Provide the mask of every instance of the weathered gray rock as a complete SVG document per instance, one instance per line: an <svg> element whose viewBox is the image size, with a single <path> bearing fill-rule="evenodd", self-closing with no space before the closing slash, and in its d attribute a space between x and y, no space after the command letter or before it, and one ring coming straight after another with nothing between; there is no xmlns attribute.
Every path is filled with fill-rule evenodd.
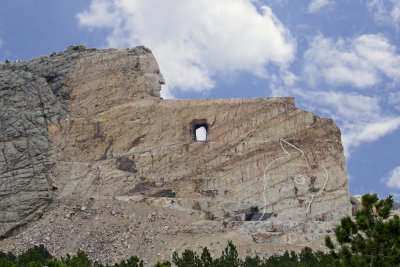
<svg viewBox="0 0 400 267"><path fill-rule="evenodd" d="M360 199L356 197L352 196L350 196L350 201L352 205L352 216L355 216L356 215L358 211L362 210L362 207Z"/></svg>
<svg viewBox="0 0 400 267"><path fill-rule="evenodd" d="M42 213L50 198L49 185L47 181L47 176L51 165L49 158L51 151L51 138L46 130L46 126L54 123L66 113L61 104L57 101L45 79L37 76L30 72L19 69L3 69L0 73L0 134L1 138L0 149L0 236L6 236L12 229L38 218Z"/></svg>

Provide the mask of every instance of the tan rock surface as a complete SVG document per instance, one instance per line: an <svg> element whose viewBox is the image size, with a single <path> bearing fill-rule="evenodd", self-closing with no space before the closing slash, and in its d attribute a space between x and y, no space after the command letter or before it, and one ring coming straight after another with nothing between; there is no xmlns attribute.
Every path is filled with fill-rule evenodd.
<svg viewBox="0 0 400 267"><path fill-rule="evenodd" d="M163 100L159 98L160 85L164 82L152 54L112 50L92 51L85 50L77 60L73 71L59 91L70 96L66 104L69 114L46 128L52 140L49 160L52 164L47 174L53 200L41 219L33 223L24 231L0 242L0 247L19 251L38 243L44 243L54 255L64 255L83 248L92 257L103 262L113 262L135 254L150 263L163 259L169 260L173 251L188 248L200 251L203 246L211 247L218 255L229 239L233 240L242 256L258 254L264 256L287 249L300 249L306 245L321 249L324 235L331 230L342 216L351 215L351 208L346 171L339 129L331 119L324 119L295 107L293 98ZM196 142L195 129L201 126L207 127L207 142Z"/></svg>

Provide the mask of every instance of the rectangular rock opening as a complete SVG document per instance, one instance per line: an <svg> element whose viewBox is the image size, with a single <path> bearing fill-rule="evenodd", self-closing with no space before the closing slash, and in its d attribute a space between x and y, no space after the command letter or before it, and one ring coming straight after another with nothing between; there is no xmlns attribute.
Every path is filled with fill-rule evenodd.
<svg viewBox="0 0 400 267"><path fill-rule="evenodd" d="M207 141L208 129L209 129L205 119L195 119L197 120L193 120L191 127L193 136L195 141L200 142L205 142Z"/></svg>

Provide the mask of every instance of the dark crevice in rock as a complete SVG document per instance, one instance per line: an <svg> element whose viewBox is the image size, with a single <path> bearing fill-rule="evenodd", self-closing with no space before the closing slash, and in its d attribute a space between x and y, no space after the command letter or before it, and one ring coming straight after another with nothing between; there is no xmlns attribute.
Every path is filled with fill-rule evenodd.
<svg viewBox="0 0 400 267"><path fill-rule="evenodd" d="M200 193L202 196L206 197L215 198L218 194L218 190L214 189L215 190L206 189L208 190L195 190L196 193Z"/></svg>
<svg viewBox="0 0 400 267"><path fill-rule="evenodd" d="M95 128L95 133L94 131L93 139L100 139L101 142L104 142L106 138L106 136L102 134L100 123L96 123Z"/></svg>
<svg viewBox="0 0 400 267"><path fill-rule="evenodd" d="M156 193L151 195L151 197L161 197L172 198L176 198L176 193L171 189L164 189L162 190L161 190L157 192Z"/></svg>
<svg viewBox="0 0 400 267"><path fill-rule="evenodd" d="M147 135L142 135L132 141L126 150L128 151L134 147L142 142L142 139Z"/></svg>
<svg viewBox="0 0 400 267"><path fill-rule="evenodd" d="M253 206L246 210L245 215L245 221L259 221L261 218L261 221L264 221L268 219L272 216L272 213L260 213L258 208L257 206Z"/></svg>
<svg viewBox="0 0 400 267"><path fill-rule="evenodd" d="M314 193L319 192L319 189L316 189L315 186L315 182L317 178L318 177L312 176L310 178L310 185L309 192Z"/></svg>
<svg viewBox="0 0 400 267"><path fill-rule="evenodd" d="M143 183L138 183L133 189L129 190L129 193L141 193L149 190L155 187L155 182L141 182Z"/></svg>
<svg viewBox="0 0 400 267"><path fill-rule="evenodd" d="M107 158L107 154L109 150L113 144L113 139L111 139L108 144L108 145L105 150L104 154L101 156L99 160L106 160Z"/></svg>
<svg viewBox="0 0 400 267"><path fill-rule="evenodd" d="M127 157L124 156L117 159L117 169L124 171L133 173L137 173L138 171L136 168L134 161L130 159Z"/></svg>

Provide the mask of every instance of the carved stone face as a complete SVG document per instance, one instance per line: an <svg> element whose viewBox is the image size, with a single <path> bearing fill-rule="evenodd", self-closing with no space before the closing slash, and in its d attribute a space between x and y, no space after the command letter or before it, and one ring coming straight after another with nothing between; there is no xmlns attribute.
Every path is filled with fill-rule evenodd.
<svg viewBox="0 0 400 267"><path fill-rule="evenodd" d="M163 76L160 72L159 67L153 55L152 54L148 54L145 56L141 56L140 59L141 70L143 73L150 90L150 95L153 96L160 97L160 93L161 87L162 84L166 84Z"/></svg>
<svg viewBox="0 0 400 267"><path fill-rule="evenodd" d="M153 96L160 97L160 92L162 83L163 84L165 84L165 81L161 73L158 70L158 73L147 73L143 75L146 77L146 81L150 88L150 95Z"/></svg>

